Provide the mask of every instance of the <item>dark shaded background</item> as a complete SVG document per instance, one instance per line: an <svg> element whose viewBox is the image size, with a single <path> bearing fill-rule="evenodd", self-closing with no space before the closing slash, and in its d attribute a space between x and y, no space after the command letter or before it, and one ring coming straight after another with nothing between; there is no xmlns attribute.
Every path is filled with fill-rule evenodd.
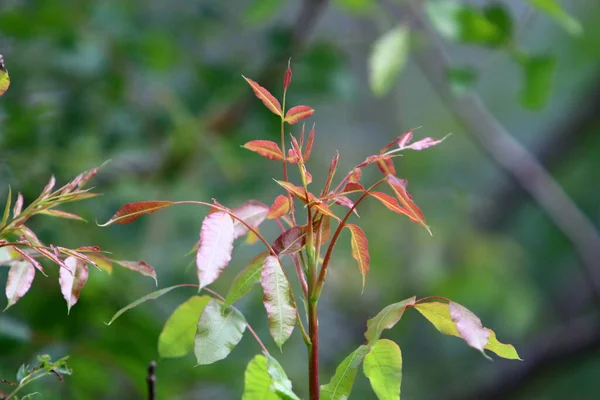
<svg viewBox="0 0 600 400"><path fill-rule="evenodd" d="M341 152L340 170L346 170L409 128L420 126L417 135L439 137L453 133L441 146L419 153L408 153L397 163L398 175L409 180L409 189L424 212L435 236L404 218L393 217L377 203L364 203L360 221L369 239L372 263L364 294L347 242L339 250L321 303L322 379L325 383L343 357L363 341L365 322L385 305L415 295L443 295L469 307L505 342L515 344L525 362L489 361L454 338L441 336L415 312L409 312L389 335L402 346L404 363L403 399L595 399L599 394L600 292L599 222L600 118L600 4L591 0L561 2L582 23L584 34L576 37L524 2L505 2L516 28L515 42L523 49L555 56L557 65L548 103L534 111L518 102L525 76L504 48L491 48L442 40L424 21L420 3L355 0L131 1L3 0L0 4L0 48L11 75L11 88L0 100L0 194L4 199L8 185L33 200L53 173L60 183L111 158L94 183L103 196L71 207L91 224L37 217L30 225L44 241L72 247L96 244L125 259L144 259L157 268L160 287L197 280L185 254L195 243L206 210L190 207L170 209L126 226L99 228L92 221L106 221L122 203L147 199L216 199L232 207L251 197L268 203L280 190L271 180L275 165L239 147L248 140L278 138L278 122L251 94L240 74L256 79L279 96L285 62L291 55L294 74L289 101L314 106L317 131L316 147L309 167L318 186L336 149ZM70 354L74 375L61 384L50 378L33 387L48 399L133 399L145 396L145 368L157 356L156 343L162 325L174 308L194 291L174 293L127 313L110 328L104 324L119 308L155 289L151 280L119 268L110 276L93 270L80 299L68 317L53 268L46 279L38 275L30 292L0 318L0 377L11 380L19 365L41 353ZM241 397L245 364L260 350L248 334L227 360L197 369L193 357L158 361L158 399L232 399ZM368 85L368 57L375 40L400 20L413 27L413 55L391 91L383 97L373 96ZM255 288L238 306L286 368L299 395L306 396L304 344L296 331L280 356L268 336L260 290ZM456 96L445 77L444 48L455 66L472 65L480 72L473 96ZM246 245L236 250L232 264L213 288L225 294L232 277L260 248ZM374 399L366 379L358 377L352 399Z"/></svg>

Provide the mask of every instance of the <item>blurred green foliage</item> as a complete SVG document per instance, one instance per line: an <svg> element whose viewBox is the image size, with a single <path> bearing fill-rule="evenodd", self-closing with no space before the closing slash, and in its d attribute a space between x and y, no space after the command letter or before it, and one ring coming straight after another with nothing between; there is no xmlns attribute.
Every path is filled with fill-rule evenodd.
<svg viewBox="0 0 600 400"><path fill-rule="evenodd" d="M367 65L375 42L402 21L373 0L335 0L319 13L313 33L310 23L297 29L309 41L305 47L291 47L302 2L257 0L221 1L131 1L5 0L0 5L0 51L10 72L11 87L0 99L0 198L5 199L8 186L23 193L26 203L35 198L53 173L60 184L78 173L113 159L95 181L100 197L69 208L90 221L106 221L122 203L147 199L212 199L233 207L249 197L267 202L281 192L272 181L274 165L239 147L247 140L277 138L278 123L262 105L239 106L241 120L223 130L214 128L215 118L249 93L241 74L260 80L278 97L286 59L291 57L294 74L288 102L315 107L317 138L310 168L317 186L322 183L335 150L341 151L340 170L347 169L407 129L422 126L417 135L440 137L454 133L444 144L425 153L406 154L397 165L398 175L409 180L409 189L434 230L434 237L405 219L391 219L380 203L368 202L359 213L371 250L371 270L361 297L361 277L350 255L349 236L337 252L321 304L322 380L326 383L344 357L362 343L366 320L387 304L412 296L444 295L468 306L506 342L525 352L544 333L559 329L572 317L595 311L589 300L578 303L570 296L589 292L572 246L531 201L518 199L496 229L485 229L475 216L481 209L500 213L508 205L494 203L496 192L510 183L446 111L418 69L409 61L390 83L386 97L372 96ZM566 10L555 1L461 3L429 0L426 8L428 20L438 29L456 66L474 73L448 73L455 86L477 93L517 139L534 149L553 139L553 126L576 115L573 105L585 100L590 88L599 83L600 49L598 45L600 6L588 0L563 2ZM36 277L31 291L0 318L0 377L10 379L22 363L35 364L36 354L68 355L74 374L62 383L48 378L29 385L48 399L143 399L147 364L158 357L157 344L160 329L174 309L195 291L191 288L172 293L127 313L110 326L104 325L118 309L155 289L153 282L121 268L109 275L95 269L69 316L58 286L58 270L47 267L48 278ZM41 240L70 247L96 244L122 259L144 259L157 268L160 288L197 279L186 255L197 241L200 224L207 211L188 206L158 213L129 225L98 229L95 224L42 218L31 221ZM416 315L407 312L400 324L386 335L401 345L404 361L402 392L405 399L441 399L456 391L469 394L493 380L511 362L500 360L490 364L454 338L442 337ZM158 399L239 399L246 365L261 350L247 334L226 361L195 369L193 357L157 360ZM589 218L598 226L600 197L594 174L600 167L600 117L594 117L582 131L569 131L551 171ZM591 352L574 363L560 363L545 377L525 381L513 398L592 399L597 395L594 382L600 363L597 353ZM280 356L268 335L260 291L256 288L237 305L283 365L299 396L306 397L306 355L301 336L296 331ZM233 276L261 251L258 245L241 247L214 289L225 295ZM373 399L367 379L358 377L352 399ZM263 233L274 238L277 230L265 228ZM1 283L8 269L0 267ZM424 45L414 36L414 48Z"/></svg>

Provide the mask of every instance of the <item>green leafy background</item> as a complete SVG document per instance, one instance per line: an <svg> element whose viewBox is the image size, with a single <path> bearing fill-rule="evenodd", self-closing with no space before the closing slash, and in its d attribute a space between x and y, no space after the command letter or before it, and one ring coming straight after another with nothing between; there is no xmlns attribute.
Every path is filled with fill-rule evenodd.
<svg viewBox="0 0 600 400"><path fill-rule="evenodd" d="M398 29L413 24L402 8L405 2L379 2L367 0L305 1L241 0L231 1L31 0L0 3L0 50L10 74L11 86L0 99L0 194L4 200L9 184L31 201L54 173L60 183L111 158L94 183L101 197L68 207L90 221L106 221L122 203L152 199L212 199L233 207L250 197L268 203L281 191L271 179L275 164L239 147L248 140L278 138L278 120L256 100L235 109L234 118L216 118L251 92L240 74L256 79L279 97L285 62L292 56L293 78L287 102L314 106L317 137L309 167L316 187L324 181L330 158L339 150L341 172L358 163L407 129L419 126L418 137L452 135L441 145L427 151L408 153L395 164L400 176L409 180L412 197L422 208L435 236L404 218L394 217L377 202L366 202L359 221L369 240L372 266L361 296L361 277L352 260L349 240L340 247L320 304L322 383L327 383L340 362L363 342L366 321L388 304L413 296L443 295L469 307L505 342L514 344L525 361L487 360L455 338L440 335L413 310L408 310L398 325L382 335L400 344L403 362L402 394L404 399L531 398L597 398L598 305L573 246L547 217L481 149L436 94L410 53L428 46L420 34L400 35ZM600 24L600 6L593 1L478 2L473 8L458 2L430 0L422 16L437 32L452 61L447 77L458 97L476 93L514 138L541 156L548 169L597 228L600 222L598 175L600 168ZM261 350L247 332L227 360L196 368L193 355L180 359L159 359L157 343L162 326L176 307L197 292L192 288L179 289L126 313L110 326L104 325L119 308L156 289L152 281L120 268L110 276L90 268L90 279L69 316L58 286L58 270L48 267L49 279L38 275L30 292L0 318L0 377L11 380L22 362L35 362L36 354L70 355L69 366L75 371L62 384L50 378L30 386L48 399L127 399L144 398L146 366L156 358L158 399L241 398L245 367ZM73 247L98 244L120 259L144 259L156 267L160 288L197 280L187 254L195 243L206 210L187 206L162 211L130 225L99 228L94 224L37 217L30 225L43 241ZM306 351L297 329L280 354L269 335L259 286L236 304L285 369L299 397L307 398ZM213 287L225 296L233 277L261 250L257 244L237 247L233 261ZM560 351L556 336L585 343L551 362L537 356ZM375 398L360 368L351 399ZM400 52L394 57L373 54L376 49ZM267 226L262 231L274 240L277 230ZM0 284L4 284L8 268L0 268Z"/></svg>

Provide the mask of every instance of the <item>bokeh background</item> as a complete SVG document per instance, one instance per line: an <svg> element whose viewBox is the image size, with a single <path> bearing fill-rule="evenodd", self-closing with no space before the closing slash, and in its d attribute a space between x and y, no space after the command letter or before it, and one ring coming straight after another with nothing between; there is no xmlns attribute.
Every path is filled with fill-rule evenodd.
<svg viewBox="0 0 600 400"><path fill-rule="evenodd" d="M30 227L46 242L71 247L96 244L122 259L144 259L157 268L160 287L196 280L189 253L207 210L190 206L166 210L126 226L96 227L125 202L153 199L216 200L233 208L249 197L268 203L281 191L271 178L280 178L279 166L239 147L250 139L278 139L278 120L251 95L241 73L260 82L279 97L286 61L291 56L294 75L287 102L315 107L316 145L309 166L317 186L324 181L330 158L339 150L341 172L350 168L406 130L418 126L417 137L452 135L441 145L423 152L408 152L395 164L435 235L371 201L363 204L360 221L369 239L372 263L364 292L346 237L338 251L320 304L322 381L327 383L337 364L363 340L365 321L387 304L413 296L443 295L469 307L505 342L514 344L525 361L487 360L455 338L443 336L415 312L408 312L388 336L400 343L404 358L403 399L596 399L600 390L600 243L598 228L600 221L600 4L595 1L498 1L252 0L134 0L3 0L0 4L0 48L11 76L11 87L0 100L0 197L5 198L8 185L32 201L53 173L60 183L111 158L93 183L103 196L68 207L91 223L43 218L32 219ZM49 278L36 277L32 290L0 318L0 378L12 379L21 364L34 361L37 354L69 355L74 374L62 383L50 378L31 386L47 399L144 399L146 366L156 358L158 399L240 399L245 365L260 349L248 334L225 361L196 369L193 355L180 359L158 360L156 341L167 316L195 289L180 290L128 312L110 327L104 324L120 308L156 288L153 281L121 268L110 276L94 269L78 303L68 314L57 283L57 269L48 267ZM305 347L297 330L280 355L268 335L259 287L237 305L284 365L300 397L307 395ZM372 53L381 37L401 24L411 31L408 41L392 39L382 51L384 67L392 71L373 92ZM243 244L214 289L225 294L233 277L261 248ZM374 399L367 380L359 374L351 399ZM366 173L365 181L379 176L375 167ZM8 268L0 268L0 283L4 284ZM559 11L542 8L550 2L559 6ZM266 226L265 233L274 237L276 231Z"/></svg>

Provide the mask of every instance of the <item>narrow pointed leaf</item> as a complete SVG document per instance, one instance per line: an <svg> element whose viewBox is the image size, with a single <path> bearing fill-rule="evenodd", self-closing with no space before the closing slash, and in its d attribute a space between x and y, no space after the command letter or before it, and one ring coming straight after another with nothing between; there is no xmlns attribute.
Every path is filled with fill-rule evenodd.
<svg viewBox="0 0 600 400"><path fill-rule="evenodd" d="M394 342L387 339L381 339L372 345L371 349L364 359L363 370L379 400L399 400L400 396L402 373L402 357L400 347Z"/></svg>
<svg viewBox="0 0 600 400"><path fill-rule="evenodd" d="M10 85L10 78L7 69L6 69L2 55L0 55L0 96L1 96L6 92Z"/></svg>
<svg viewBox="0 0 600 400"><path fill-rule="evenodd" d="M296 320L296 310L293 304L291 296L289 283L277 258L273 256L270 256L265 259L261 276L261 285L264 293L263 302L267 313L269 329L271 335L280 349L283 345L292 334Z"/></svg>
<svg viewBox="0 0 600 400"><path fill-rule="evenodd" d="M257 228L266 218L269 208L267 205L255 200L250 200L242 205L231 210L231 212L252 227ZM234 220L234 238L236 239L246 235L250 230L238 220Z"/></svg>
<svg viewBox="0 0 600 400"><path fill-rule="evenodd" d="M236 276L226 297L226 300L224 306L228 307L244 296L249 293L253 286L260 281L261 274L264 262L269 253L267 252L263 252L257 256Z"/></svg>
<svg viewBox="0 0 600 400"><path fill-rule="evenodd" d="M295 253L299 251L304 247L306 239L306 231L303 227L295 226L290 228L283 233L273 242L272 247L273 249L278 255L291 254Z"/></svg>
<svg viewBox="0 0 600 400"><path fill-rule="evenodd" d="M290 208L290 202L288 196L278 195L275 199L273 204L270 208L267 214L267 219L276 219L281 217L289 212Z"/></svg>
<svg viewBox="0 0 600 400"><path fill-rule="evenodd" d="M257 355L251 360L246 369L244 377L244 390L242 400L280 400L279 396L271 389L273 382L267 370L267 359L262 355Z"/></svg>
<svg viewBox="0 0 600 400"><path fill-rule="evenodd" d="M305 203L307 203L308 202L306 194L303 188L286 181L275 181L287 191L301 200Z"/></svg>
<svg viewBox="0 0 600 400"><path fill-rule="evenodd" d="M121 309L116 313L106 325L110 325L119 317L125 312L136 307L141 304L145 302L150 300L154 300L171 291L177 288L186 287L190 284L181 284L161 289L151 293L140 298Z"/></svg>
<svg viewBox="0 0 600 400"><path fill-rule="evenodd" d="M286 112L285 121L290 124L294 124L313 115L315 109L303 105L295 106L291 108Z"/></svg>
<svg viewBox="0 0 600 400"><path fill-rule="evenodd" d="M21 215L24 200L22 194L18 192L17 199L15 202L13 209L13 218L17 217L20 213Z"/></svg>
<svg viewBox="0 0 600 400"><path fill-rule="evenodd" d="M468 345L481 351L485 356L484 349L489 350L504 358L513 359L520 359L516 351L513 346L507 344L503 344L497 341L495 334L492 330L483 327L480 320L470 311L463 306L453 302L449 304L438 302L427 302L423 303L419 303L414 306L427 320L432 323L437 330L444 334L462 338Z"/></svg>
<svg viewBox="0 0 600 400"><path fill-rule="evenodd" d="M51 176L50 180L44 188L41 194L40 193L40 198L42 198L46 196L51 193L56 183L56 180L54 176Z"/></svg>
<svg viewBox="0 0 600 400"><path fill-rule="evenodd" d="M94 261L97 266L102 270L108 273L109 275L112 274L113 268L112 261L107 257L101 254L92 254L88 256L90 257L89 258Z"/></svg>
<svg viewBox="0 0 600 400"><path fill-rule="evenodd" d="M540 11L546 14L553 19L568 33L573 36L581 36L583 29L579 21L572 17L565 11L557 0L529 0L527 1Z"/></svg>
<svg viewBox="0 0 600 400"><path fill-rule="evenodd" d="M347 357L342 362L337 368L334 375L328 384L321 386L321 390L320 392L322 400L347 400L351 392L358 368L369 350L368 346L362 345Z"/></svg>
<svg viewBox="0 0 600 400"><path fill-rule="evenodd" d="M35 267L28 261L24 260L22 261L17 261L11 262L11 266L9 270L8 275L5 292L8 300L8 303L4 311L13 305L22 297L27 293L31 286L35 275Z"/></svg>
<svg viewBox="0 0 600 400"><path fill-rule="evenodd" d="M370 344L376 343L377 339L378 341L384 329L390 329L398 323L407 307L414 306L416 298L414 296L410 298L387 306L383 309L374 317L367 321L367 330L365 333L365 337Z"/></svg>
<svg viewBox="0 0 600 400"><path fill-rule="evenodd" d="M7 222L10 215L10 211L12 199L12 193L11 188L9 185L7 198L4 211L2 220L0 226L4 226Z"/></svg>
<svg viewBox="0 0 600 400"><path fill-rule="evenodd" d="M209 296L192 296L187 300L176 308L166 322L160 334L158 342L158 352L161 357L167 358L182 357L193 351L194 347L194 341L197 328L197 324L202 311L211 299Z"/></svg>
<svg viewBox="0 0 600 400"><path fill-rule="evenodd" d="M233 249L234 233L234 225L232 219L227 213L221 212L210 214L203 220L200 236L199 246L196 259L197 270L200 287L204 287L214 282L229 263L231 259L231 254Z"/></svg>
<svg viewBox="0 0 600 400"><path fill-rule="evenodd" d="M268 159L275 160L283 160L283 153L279 146L274 142L266 140L254 140L246 143L243 147L260 155Z"/></svg>
<svg viewBox="0 0 600 400"><path fill-rule="evenodd" d="M431 232L428 226L426 225L424 216L422 212L417 205L413 202L411 197L406 188L406 182L392 175L387 175L387 181L390 186L395 193L397 198L407 211L406 215L411 219L426 228L431 235Z"/></svg>
<svg viewBox="0 0 600 400"><path fill-rule="evenodd" d="M400 206L397 200L393 197L385 193L379 192L370 192L369 195L375 198L381 202L386 208L399 214L407 215L409 211Z"/></svg>
<svg viewBox="0 0 600 400"><path fill-rule="evenodd" d="M100 226L104 227L113 224L128 224L135 221L143 215L150 214L174 204L173 202L169 201L143 201L145 202L128 203L124 205L112 216L110 220Z"/></svg>
<svg viewBox="0 0 600 400"><path fill-rule="evenodd" d="M76 220L82 221L86 222L87 221L83 218L77 215L59 210L52 209L48 210L42 210L37 213L41 214L62 218Z"/></svg>
<svg viewBox="0 0 600 400"><path fill-rule="evenodd" d="M354 203L351 199L346 196L342 195L338 195L334 197L334 200L335 204L341 205L353 210L354 214L358 216L358 212L357 212L356 208L353 209L354 205Z"/></svg>
<svg viewBox="0 0 600 400"><path fill-rule="evenodd" d="M194 341L194 351L197 361L197 365L207 365L226 358L233 349L240 341L246 328L246 323L244 318L238 310L232 307L224 308L221 303L212 298L204 308L197 323L197 330Z"/></svg>
<svg viewBox="0 0 600 400"><path fill-rule="evenodd" d="M329 192L331 185L337 169L337 165L339 161L339 152L336 151L336 155L332 158L328 172L328 174L325 185L322 193L324 194L328 192Z"/></svg>
<svg viewBox="0 0 600 400"><path fill-rule="evenodd" d="M354 168L349 175L348 180L349 183L360 183L361 178L362 174L362 170L359 168Z"/></svg>
<svg viewBox="0 0 600 400"><path fill-rule="evenodd" d="M277 115L281 116L283 115L279 101L267 90L256 82L248 78L244 77L244 78L248 83L251 87L254 93L265 105L270 111Z"/></svg>
<svg viewBox="0 0 600 400"><path fill-rule="evenodd" d="M286 400L300 400L300 398L293 392L292 387L292 383L287 376L284 370L277 360L271 356L267 354L267 371L271 378L273 382L271 388L281 399Z"/></svg>
<svg viewBox="0 0 600 400"><path fill-rule="evenodd" d="M111 260L115 263L123 267L128 269L139 273L142 275L147 276L153 278L157 285L157 276L154 268L144 261L143 260L137 261L115 260Z"/></svg>
<svg viewBox="0 0 600 400"><path fill-rule="evenodd" d="M17 253L19 253L24 259L28 261L38 270L45 276L47 276L40 262L34 258L26 251L17 247L13 247L12 249Z"/></svg>
<svg viewBox="0 0 600 400"><path fill-rule="evenodd" d="M291 82L292 76L292 71L290 66L290 62L291 60L292 59L288 60L288 65L286 71L284 75L284 79L283 86L284 90L287 90Z"/></svg>
<svg viewBox="0 0 600 400"><path fill-rule="evenodd" d="M381 172L386 175L390 174L392 175L396 175L396 170L392 159L390 158L384 158L386 159L381 159L377 160L377 165Z"/></svg>
<svg viewBox="0 0 600 400"><path fill-rule="evenodd" d="M69 312L73 305L77 303L82 289L86 282L87 282L89 271L86 263L74 257L67 257L65 260L65 264L69 267L70 271L68 271L62 268L59 271L59 282L63 296L67 302L68 310Z"/></svg>
<svg viewBox="0 0 600 400"><path fill-rule="evenodd" d="M401 147L401 148L415 150L419 151L422 150L435 146L443 142L449 135L449 134L444 137L440 139L436 139L429 137L427 137L411 144L406 146Z"/></svg>
<svg viewBox="0 0 600 400"><path fill-rule="evenodd" d="M390 149L395 146L398 146L399 148L403 148L412 140L413 134L413 130L410 130L400 135L380 150L380 154L382 154L386 152Z"/></svg>
<svg viewBox="0 0 600 400"><path fill-rule="evenodd" d="M368 241L364 232L359 226L352 224L347 224L345 227L349 229L351 233L351 246L353 258L357 261L362 277L362 282L363 290L365 284L366 276L369 270L370 262L370 257L368 249Z"/></svg>
<svg viewBox="0 0 600 400"><path fill-rule="evenodd" d="M303 156L305 163L309 158L311 154L313 145L314 143L315 130L314 125L309 135L309 136L304 152Z"/></svg>
<svg viewBox="0 0 600 400"><path fill-rule="evenodd" d="M386 33L382 36L374 43L372 52L369 59L369 82L373 93L380 96L386 94L394 84L405 64L409 51L409 37L410 31L406 26L400 25Z"/></svg>

